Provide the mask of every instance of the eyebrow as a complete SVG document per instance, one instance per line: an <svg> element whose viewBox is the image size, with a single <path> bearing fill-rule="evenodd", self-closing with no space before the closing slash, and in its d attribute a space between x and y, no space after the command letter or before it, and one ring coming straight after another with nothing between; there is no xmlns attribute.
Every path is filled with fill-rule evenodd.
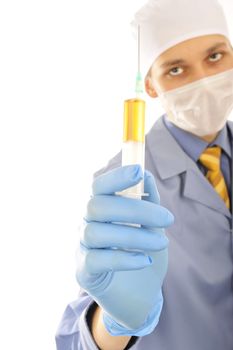
<svg viewBox="0 0 233 350"><path fill-rule="evenodd" d="M175 65L179 64L186 63L186 61L182 59L174 59L176 60L171 60L164 63L159 67L161 68L165 68ZM216 44L205 51L206 54L209 54L213 52L217 49L224 46L226 47L227 46L225 42L218 42L220 43L216 43Z"/></svg>

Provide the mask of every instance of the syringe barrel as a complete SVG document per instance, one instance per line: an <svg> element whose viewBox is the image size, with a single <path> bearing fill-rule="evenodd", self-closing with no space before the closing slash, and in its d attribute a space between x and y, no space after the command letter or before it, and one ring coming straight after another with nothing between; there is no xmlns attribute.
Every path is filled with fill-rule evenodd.
<svg viewBox="0 0 233 350"><path fill-rule="evenodd" d="M144 173L145 159L145 101L136 97L135 99L129 99L124 102L124 127L123 134L122 157L122 166L129 165L138 164L142 165L141 166ZM121 192L121 194L128 197L141 199L144 194L144 183L143 179L140 183Z"/></svg>

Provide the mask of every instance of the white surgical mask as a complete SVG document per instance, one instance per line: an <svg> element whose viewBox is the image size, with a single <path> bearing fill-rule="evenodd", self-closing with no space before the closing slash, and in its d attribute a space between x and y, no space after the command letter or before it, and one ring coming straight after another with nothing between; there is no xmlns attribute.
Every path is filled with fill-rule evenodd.
<svg viewBox="0 0 233 350"><path fill-rule="evenodd" d="M214 134L221 130L224 126L233 108L233 69L225 71L188 84L182 87L164 92L157 93L170 121L180 128L199 136L204 136Z"/></svg>

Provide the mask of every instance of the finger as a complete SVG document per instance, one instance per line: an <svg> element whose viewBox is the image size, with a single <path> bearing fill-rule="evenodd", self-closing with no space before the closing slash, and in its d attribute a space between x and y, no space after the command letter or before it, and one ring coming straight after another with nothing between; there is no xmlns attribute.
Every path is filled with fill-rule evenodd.
<svg viewBox="0 0 233 350"><path fill-rule="evenodd" d="M108 194L113 194L116 192L121 191L137 184L143 179L143 175L142 171L141 166L136 164L137 165L132 165L121 167L119 167L99 176L93 181L92 187L93 195Z"/></svg>
<svg viewBox="0 0 233 350"><path fill-rule="evenodd" d="M81 238L81 241L86 247L94 249L95 248L110 248L115 247L119 249L136 249L144 251L146 250L153 251L158 251L164 249L168 246L168 241L167 237L159 232L159 228L158 230L153 232L142 228L135 228L130 226L124 225L109 224L105 223L93 222L85 225L83 229L83 234Z"/></svg>
<svg viewBox="0 0 233 350"><path fill-rule="evenodd" d="M85 255L85 271L89 274L95 274L107 272L112 271L119 271L136 270L144 268L152 264L152 258L141 253L121 251L120 250L104 249L90 249Z"/></svg>
<svg viewBox="0 0 233 350"><path fill-rule="evenodd" d="M85 220L89 222L93 221L104 222L109 222L132 223L139 224L151 227L165 227L169 226L174 222L174 218L172 214L165 208L159 205L147 201L129 198L118 196L110 196L103 195L99 196L95 196L89 200L87 207L87 212Z"/></svg>
<svg viewBox="0 0 233 350"><path fill-rule="evenodd" d="M156 184L155 179L152 173L147 170L145 170L144 175L144 192L150 195L148 196L143 196L142 198L143 200L152 202L156 204L160 204L160 197Z"/></svg>

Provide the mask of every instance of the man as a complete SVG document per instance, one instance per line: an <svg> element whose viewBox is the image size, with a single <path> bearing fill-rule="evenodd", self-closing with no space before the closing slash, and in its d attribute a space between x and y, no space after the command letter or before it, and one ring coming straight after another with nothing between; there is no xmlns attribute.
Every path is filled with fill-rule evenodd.
<svg viewBox="0 0 233 350"><path fill-rule="evenodd" d="M68 305L59 328L56 339L58 349L86 349L118 350L131 348L137 350L179 350L183 349L228 350L233 349L233 334L232 330L233 314L232 268L232 174L233 122L226 121L233 107L233 50L228 35L226 22L221 8L217 0L194 1L178 0L151 0L136 14L134 24L140 24L142 33L143 68L146 91L152 98L159 97L166 111L154 125L146 137L145 190L150 195L141 201L119 197L114 193L137 184L144 177L139 166L121 167L121 152L112 158L106 167L95 173L93 185L93 196L87 206L86 223L81 240L78 263L77 279L82 289L78 300ZM142 225L138 228L120 224L129 222ZM167 260L168 246L169 239L169 265Z"/></svg>

